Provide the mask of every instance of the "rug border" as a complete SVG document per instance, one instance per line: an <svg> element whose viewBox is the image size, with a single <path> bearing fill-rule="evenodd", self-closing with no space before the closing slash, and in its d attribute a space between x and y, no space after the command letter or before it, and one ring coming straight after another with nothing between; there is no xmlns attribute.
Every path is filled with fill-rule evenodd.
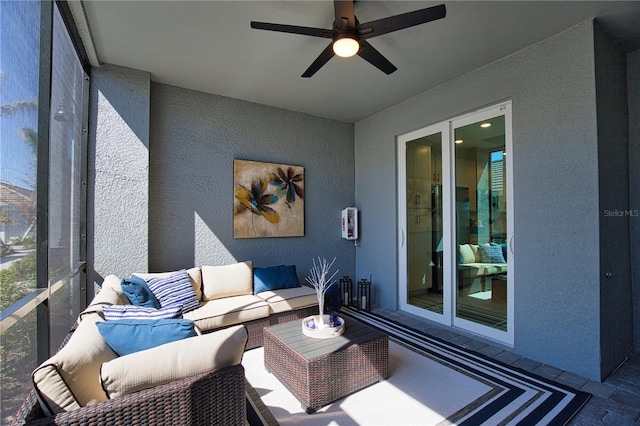
<svg viewBox="0 0 640 426"><path fill-rule="evenodd" d="M275 418L269 409L264 403L257 392L245 377L245 391L247 407L246 406L247 414L247 424L250 426L279 426L279 422Z"/></svg>
<svg viewBox="0 0 640 426"><path fill-rule="evenodd" d="M588 393L528 371L519 366L512 366L504 362L478 352L447 341L439 337L434 336L396 320L372 312L360 311L350 307L342 307L341 312L357 320L359 315L365 317L370 316L373 320L390 323L399 328L409 330L413 333L422 336L423 338L437 342L441 348L449 350L452 348L463 354L468 354L485 361L496 365L504 370L517 372L521 376L531 378L532 381L537 381L562 390L569 394L574 395L564 408L547 424L552 425L566 425L582 408L588 402L592 395ZM373 324L367 322L367 324L380 330L382 329ZM534 420L533 422L524 422L520 424L537 424Z"/></svg>

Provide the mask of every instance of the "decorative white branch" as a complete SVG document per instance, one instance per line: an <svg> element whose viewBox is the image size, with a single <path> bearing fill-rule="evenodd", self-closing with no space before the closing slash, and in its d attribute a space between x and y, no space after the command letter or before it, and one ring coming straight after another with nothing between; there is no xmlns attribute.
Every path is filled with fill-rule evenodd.
<svg viewBox="0 0 640 426"><path fill-rule="evenodd" d="M339 270L337 270L329 276L330 270L336 259L335 257L329 264L325 259L321 259L318 256L318 265L313 259L313 266L310 270L310 276L306 277L306 281L314 287L318 299L320 320L323 324L324 304L324 295L327 289L336 283L333 280Z"/></svg>

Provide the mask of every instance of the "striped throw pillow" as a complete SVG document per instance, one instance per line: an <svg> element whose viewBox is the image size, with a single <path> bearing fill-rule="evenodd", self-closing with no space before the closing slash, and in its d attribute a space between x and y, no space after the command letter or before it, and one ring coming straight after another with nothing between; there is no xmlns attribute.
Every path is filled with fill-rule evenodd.
<svg viewBox="0 0 640 426"><path fill-rule="evenodd" d="M506 263L506 262L503 256L502 249L501 245L491 244L486 243L479 246L480 251L482 259L482 263Z"/></svg>
<svg viewBox="0 0 640 426"><path fill-rule="evenodd" d="M190 278L186 270L181 270L168 277L152 277L147 280L148 286L159 302L161 307L172 306L176 305L181 307L183 313L199 308L200 304L192 285Z"/></svg>
<svg viewBox="0 0 640 426"><path fill-rule="evenodd" d="M168 319L182 318L182 312L180 305L169 306L159 309L149 308L141 306L131 305L114 305L108 306L104 305L102 310L106 321L125 319L145 320Z"/></svg>

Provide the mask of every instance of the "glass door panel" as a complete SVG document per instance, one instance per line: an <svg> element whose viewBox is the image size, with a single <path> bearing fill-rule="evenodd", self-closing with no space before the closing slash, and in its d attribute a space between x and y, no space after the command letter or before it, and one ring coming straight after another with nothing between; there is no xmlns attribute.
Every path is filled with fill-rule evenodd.
<svg viewBox="0 0 640 426"><path fill-rule="evenodd" d="M399 136L397 141L398 163L398 263L399 306L401 310L451 326L513 345L513 254L508 244L513 234L511 174L511 121L510 102L430 126Z"/></svg>
<svg viewBox="0 0 640 426"><path fill-rule="evenodd" d="M444 213L443 186L443 140L448 134L448 125L427 127L399 138L398 143L401 183L399 193L400 237L400 304L402 309L441 322L449 323L450 291L444 283L447 278L444 273L444 230L443 217Z"/></svg>
<svg viewBox="0 0 640 426"><path fill-rule="evenodd" d="M463 320L456 324L475 331L487 328L500 332L508 332L508 271L507 262L508 254L507 169L506 165L507 145L504 115L482 117L480 113L470 124L463 123L453 128L455 176L455 246L457 250L456 275L455 319ZM483 335L494 334L484 330Z"/></svg>
<svg viewBox="0 0 640 426"><path fill-rule="evenodd" d="M434 163L441 158L441 134L438 133L407 143L407 248L408 252L407 275L407 303L425 309L442 314L443 310L442 237L442 187L439 183L437 169Z"/></svg>

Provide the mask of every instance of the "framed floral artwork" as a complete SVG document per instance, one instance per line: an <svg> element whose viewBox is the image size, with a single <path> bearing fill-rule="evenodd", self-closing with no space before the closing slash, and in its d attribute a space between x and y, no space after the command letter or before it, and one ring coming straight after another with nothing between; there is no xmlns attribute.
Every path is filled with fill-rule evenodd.
<svg viewBox="0 0 640 426"><path fill-rule="evenodd" d="M234 212L233 216L234 238L293 237L304 236L304 167L298 166L234 159Z"/></svg>

